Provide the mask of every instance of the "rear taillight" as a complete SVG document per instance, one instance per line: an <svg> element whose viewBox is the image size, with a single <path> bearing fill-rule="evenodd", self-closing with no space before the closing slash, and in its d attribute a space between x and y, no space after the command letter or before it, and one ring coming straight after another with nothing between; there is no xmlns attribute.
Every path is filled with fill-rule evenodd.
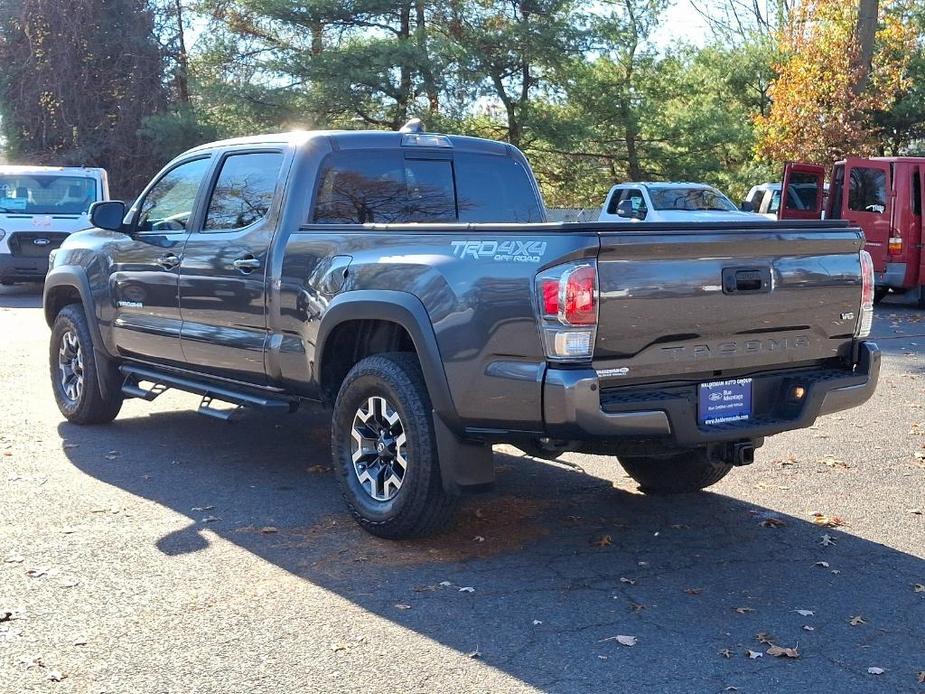
<svg viewBox="0 0 925 694"><path fill-rule="evenodd" d="M592 356L598 316L597 270L595 261L582 261L554 267L538 275L536 281L537 301L539 309L540 327L547 357L554 360L584 360Z"/></svg>
<svg viewBox="0 0 925 694"><path fill-rule="evenodd" d="M860 250L860 263L862 278L862 289L860 313L855 333L856 337L861 338L869 336L872 329L874 293L874 268L871 256L866 250Z"/></svg>
<svg viewBox="0 0 925 694"><path fill-rule="evenodd" d="M888 241L888 251L890 255L901 255L903 248L903 242L902 237L898 236L891 236Z"/></svg>

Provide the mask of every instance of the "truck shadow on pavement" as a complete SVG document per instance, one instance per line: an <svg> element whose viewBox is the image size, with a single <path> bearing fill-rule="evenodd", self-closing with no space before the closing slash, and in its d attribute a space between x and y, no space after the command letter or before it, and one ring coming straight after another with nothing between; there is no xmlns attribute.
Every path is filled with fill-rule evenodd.
<svg viewBox="0 0 925 694"><path fill-rule="evenodd" d="M616 464L608 479L587 474L571 464L547 463L497 451L498 481L494 492L465 499L455 528L439 538L398 543L375 539L358 528L344 511L330 466L326 413L301 413L283 421L251 411L232 427L184 411L120 419L105 429L58 425L67 456L82 472L190 518L184 530L137 540L154 542L165 555L191 554L208 546L211 532L296 576L328 589L373 613L456 650L460 658L475 657L537 688L552 691L721 691L733 685L743 691L915 691L915 672L924 669L925 596L912 585L925 582L925 561L907 553L714 492L663 498L641 496ZM767 655L768 642L800 649L799 663ZM636 646L619 645L616 635L636 636ZM877 679L866 671L872 665L887 670ZM865 623L852 626L849 621L860 614ZM765 654L750 660L746 649Z"/></svg>
<svg viewBox="0 0 925 694"><path fill-rule="evenodd" d="M39 284L26 284L24 285L16 285L4 287L0 285L0 308L42 308L42 301L43 285Z"/></svg>

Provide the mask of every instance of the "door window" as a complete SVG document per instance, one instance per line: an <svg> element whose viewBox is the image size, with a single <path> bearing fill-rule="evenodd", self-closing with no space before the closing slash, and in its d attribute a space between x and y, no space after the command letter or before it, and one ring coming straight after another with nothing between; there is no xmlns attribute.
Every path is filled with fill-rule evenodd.
<svg viewBox="0 0 925 694"><path fill-rule="evenodd" d="M232 230L244 228L264 218L268 213L276 186L283 157L282 152L253 152L231 155L225 158L211 195L203 228L207 230Z"/></svg>
<svg viewBox="0 0 925 694"><path fill-rule="evenodd" d="M136 227L138 231L180 231L188 229L198 190L204 176L209 167L210 158L202 158L183 163L175 167L162 176L147 193L141 203Z"/></svg>
<svg viewBox="0 0 925 694"><path fill-rule="evenodd" d="M641 218L645 218L648 210L641 190L637 189L625 189L621 197L621 201L628 200L631 202L633 211L635 213Z"/></svg>
<svg viewBox="0 0 925 694"><path fill-rule="evenodd" d="M886 201L886 172L880 168L857 167L850 170L849 191L849 209L853 211L868 212L881 214L885 211Z"/></svg>
<svg viewBox="0 0 925 694"><path fill-rule="evenodd" d="M827 218L834 219L842 219L843 190L844 184L844 173L845 169L844 165L838 165L834 167L829 194L829 209L830 213Z"/></svg>
<svg viewBox="0 0 925 694"><path fill-rule="evenodd" d="M798 171L791 171L788 182L785 208L789 210L808 211L813 211L817 210L820 182L818 174Z"/></svg>

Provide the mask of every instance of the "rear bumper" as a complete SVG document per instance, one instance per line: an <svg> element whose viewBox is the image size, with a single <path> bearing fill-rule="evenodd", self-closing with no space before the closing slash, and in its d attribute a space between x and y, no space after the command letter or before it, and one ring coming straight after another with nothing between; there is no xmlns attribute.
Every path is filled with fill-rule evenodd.
<svg viewBox="0 0 925 694"><path fill-rule="evenodd" d="M789 430L811 426L818 416L858 406L870 398L876 387L880 369L880 350L874 342L863 342L858 345L858 359L854 369L792 369L758 375L753 379L753 415L748 421L703 427L698 424L696 384L607 389L602 390L596 372L592 369L570 370L548 369L544 387L544 419L547 436L556 438L578 440L605 438L643 439L668 437L681 446L694 446L715 442L755 439ZM788 400L787 395L797 385L805 387L806 394L800 402Z"/></svg>
<svg viewBox="0 0 925 694"><path fill-rule="evenodd" d="M0 253L0 281L41 282L44 278L48 269L48 257L28 257L14 256L8 253Z"/></svg>
<svg viewBox="0 0 925 694"><path fill-rule="evenodd" d="M891 288L900 289L906 287L906 277L907 267L906 263L887 263L884 272L875 273L875 286L879 288Z"/></svg>

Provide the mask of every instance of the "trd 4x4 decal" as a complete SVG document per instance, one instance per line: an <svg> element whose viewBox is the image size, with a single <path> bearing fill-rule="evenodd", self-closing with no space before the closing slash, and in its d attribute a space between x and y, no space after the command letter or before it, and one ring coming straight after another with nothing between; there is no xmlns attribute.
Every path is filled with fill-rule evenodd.
<svg viewBox="0 0 925 694"><path fill-rule="evenodd" d="M516 240L457 240L451 242L454 256L461 258L471 258L477 260L491 260L497 262L524 262L535 263L541 260L546 251L547 245L545 241L514 239Z"/></svg>

